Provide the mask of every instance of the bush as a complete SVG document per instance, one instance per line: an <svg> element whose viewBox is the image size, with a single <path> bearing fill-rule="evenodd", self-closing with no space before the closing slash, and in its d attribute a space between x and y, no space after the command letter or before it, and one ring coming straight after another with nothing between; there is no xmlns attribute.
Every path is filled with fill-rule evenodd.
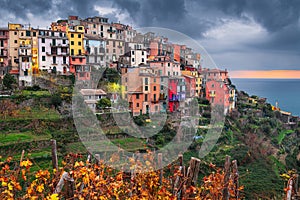
<svg viewBox="0 0 300 200"><path fill-rule="evenodd" d="M62 102L62 100L59 94L56 94L52 96L51 99L51 105L53 105L57 110L58 106L61 106Z"/></svg>

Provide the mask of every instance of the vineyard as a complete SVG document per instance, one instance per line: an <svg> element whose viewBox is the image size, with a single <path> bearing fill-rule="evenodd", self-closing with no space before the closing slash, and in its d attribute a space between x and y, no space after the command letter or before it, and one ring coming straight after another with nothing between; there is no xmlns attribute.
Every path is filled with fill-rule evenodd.
<svg viewBox="0 0 300 200"><path fill-rule="evenodd" d="M104 164L104 161L100 159L92 159L92 155L88 155L86 159L81 154L69 154L64 159L61 167L58 167L54 148L53 155L53 170L40 170L34 173L30 172L33 165L30 159L21 157L20 161L15 161L10 157L1 163L0 180L1 184L0 191L0 199L47 199L51 200L62 199L241 199L240 192L244 186L239 186L238 179L239 178L237 164L235 160L231 162L229 155L226 159L224 169L220 169L212 164L207 164L211 171L209 175L204 177L201 181L197 179L200 171L200 164L204 162L196 158L191 158L188 167L183 165L183 156L179 155L179 159L172 164L162 169L156 171L152 171L156 165L161 165L162 155L159 154L155 159L155 153L149 152L143 157L146 161L146 165L141 164L138 158L129 158L129 162L123 165L130 165L130 169L132 169L129 173L114 169ZM115 154L109 159L114 162L117 162L120 152ZM150 172L145 173L145 170Z"/></svg>

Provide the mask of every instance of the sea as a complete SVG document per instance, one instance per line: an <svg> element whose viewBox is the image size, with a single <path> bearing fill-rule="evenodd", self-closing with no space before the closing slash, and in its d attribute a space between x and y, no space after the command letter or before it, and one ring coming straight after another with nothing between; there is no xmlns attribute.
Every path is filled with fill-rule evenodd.
<svg viewBox="0 0 300 200"><path fill-rule="evenodd" d="M233 85L235 85L238 91L244 91L250 95L255 95L261 97L267 98L267 102L275 106L278 101L278 106L281 110L285 111L290 112L295 116L300 116L300 79L246 79L232 78L231 80Z"/></svg>

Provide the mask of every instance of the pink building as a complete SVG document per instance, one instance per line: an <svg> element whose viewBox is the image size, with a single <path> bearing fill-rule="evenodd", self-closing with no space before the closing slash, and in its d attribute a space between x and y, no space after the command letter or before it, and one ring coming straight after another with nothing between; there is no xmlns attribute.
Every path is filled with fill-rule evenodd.
<svg viewBox="0 0 300 200"><path fill-rule="evenodd" d="M78 80L90 80L91 67L88 65L86 65L86 57L84 56L70 56L69 65L70 63L70 71L73 75L74 73Z"/></svg>

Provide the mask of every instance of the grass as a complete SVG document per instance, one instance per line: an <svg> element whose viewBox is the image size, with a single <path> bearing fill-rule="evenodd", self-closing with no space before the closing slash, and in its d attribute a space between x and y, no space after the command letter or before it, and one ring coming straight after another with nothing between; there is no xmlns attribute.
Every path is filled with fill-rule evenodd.
<svg viewBox="0 0 300 200"><path fill-rule="evenodd" d="M277 139L279 146L281 144L286 135L290 134L294 132L293 130L283 130L285 131L281 131L278 136Z"/></svg>
<svg viewBox="0 0 300 200"><path fill-rule="evenodd" d="M59 113L54 109L50 109L42 107L33 107L35 108L26 109L28 110L24 109L20 110L16 115L17 116L7 116L4 120L4 116L0 116L0 121L17 121L20 119L24 120L33 119L59 119L60 117Z"/></svg>
<svg viewBox="0 0 300 200"><path fill-rule="evenodd" d="M115 151L114 147L119 147L127 151L134 151L142 149L145 149L145 141L141 139L135 138L123 138L121 139L114 139L110 140L98 141L84 142L86 146L91 146L93 150L109 151ZM66 148L68 152L79 153L86 153L87 151L86 147L80 142L74 142L76 143L71 143L67 144L67 148ZM113 148L109 148L109 146L114 144L114 146L110 146Z"/></svg>
<svg viewBox="0 0 300 200"><path fill-rule="evenodd" d="M28 142L35 141L46 140L50 139L50 136L46 135L35 135L28 131L29 132L15 133L1 133L0 136L0 146L6 145L14 143Z"/></svg>
<svg viewBox="0 0 300 200"><path fill-rule="evenodd" d="M45 91L41 90L40 91L36 91L22 90L22 95L32 97L40 97L51 96L50 92L49 91Z"/></svg>

